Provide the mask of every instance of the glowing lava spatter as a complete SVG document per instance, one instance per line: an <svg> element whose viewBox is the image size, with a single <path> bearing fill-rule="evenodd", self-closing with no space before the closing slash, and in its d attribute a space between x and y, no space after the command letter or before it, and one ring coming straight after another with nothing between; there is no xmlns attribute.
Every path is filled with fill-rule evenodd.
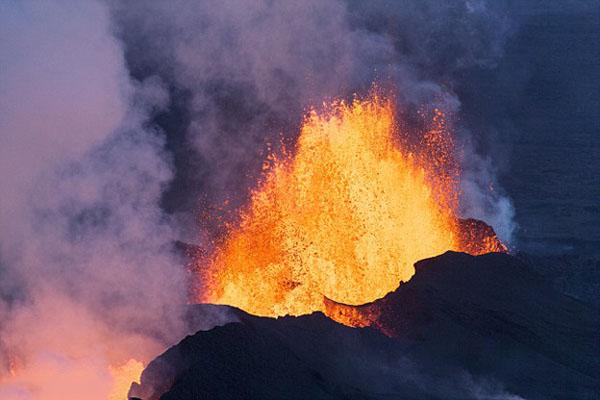
<svg viewBox="0 0 600 400"><path fill-rule="evenodd" d="M232 305L254 314L264 316L299 315L319 310L331 314L334 303L356 305L366 303L382 297L413 275L415 261L442 253L449 249L462 250L459 225L456 215L459 170L453 158L453 144L442 112L435 109L430 127L417 145L401 139L410 137L397 124L392 101L373 92L367 99L334 102L321 113L311 111L303 123L294 154L286 154L279 158L272 156L259 185L251 194L249 205L241 213L239 223L229 229L205 267L199 268L204 286L199 301ZM361 318L348 310L343 314L357 321Z"/></svg>

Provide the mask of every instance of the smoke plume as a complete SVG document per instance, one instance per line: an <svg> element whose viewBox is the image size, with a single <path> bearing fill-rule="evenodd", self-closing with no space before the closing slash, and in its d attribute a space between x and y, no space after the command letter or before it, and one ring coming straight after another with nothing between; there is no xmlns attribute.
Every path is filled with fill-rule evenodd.
<svg viewBox="0 0 600 400"><path fill-rule="evenodd" d="M227 200L233 210L246 200L247 188L254 184L268 146L278 146L280 136L293 143L302 117L308 108L327 100L365 92L375 80L393 88L401 112L410 116L423 108L441 107L449 114L460 114L461 103L454 90L471 68L494 68L512 27L504 11L490 2L471 0L440 3L436 1L385 1L361 2L355 1L249 2L236 0L198 2L180 0L173 2L113 3L117 34L124 41L126 58L133 75L140 79L156 73L166 82L178 106L161 119L171 129L167 134L167 147L173 150L176 169L174 181L163 198L163 205L172 213L186 215L198 211L198 198L213 206ZM482 218L494 225L503 240L510 242L513 227L511 201L504 196L495 179L495 162L481 145L487 132L473 132L463 127L456 132L463 151L464 186L463 209L465 216Z"/></svg>
<svg viewBox="0 0 600 400"><path fill-rule="evenodd" d="M0 397L4 399L59 399L80 397L105 399L109 396L113 379L106 366L119 366L131 358L146 361L183 334L182 324L171 308L185 302L186 291L181 263L172 253L172 243L176 238L175 230L159 206L160 196L173 174L169 155L164 150L164 137L149 120L150 116L167 105L168 95L157 78L134 83L128 76L120 43L111 35L108 8L98 2L4 2L0 7L1 52L0 99L0 184L3 194L0 200L0 377Z"/></svg>

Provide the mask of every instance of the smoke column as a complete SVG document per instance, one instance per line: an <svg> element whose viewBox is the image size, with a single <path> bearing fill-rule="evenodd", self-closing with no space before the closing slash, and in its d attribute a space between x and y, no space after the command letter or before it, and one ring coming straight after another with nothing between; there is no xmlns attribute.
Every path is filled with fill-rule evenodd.
<svg viewBox="0 0 600 400"><path fill-rule="evenodd" d="M133 5L127 2L112 2L117 35L123 40L128 67L137 80L156 74L166 83L173 98L172 108L159 121L168 128L166 145L173 153L176 169L173 183L163 197L163 204L172 214L181 216L182 226L194 220L193 236L189 240L198 240L196 218L188 217L200 209L198 201L220 206L227 200L232 210L247 200L247 191L255 182L268 146L276 146L281 135L293 143L302 117L309 107L334 98L349 97L354 93L365 93L374 81L393 87L400 111L416 122L419 110L440 107L449 115L460 115L461 103L454 91L472 68L494 68L512 28L505 11L494 2L470 0L445 2L431 1L304 1L300 2L192 1L178 0L168 3L153 1ZM511 203L496 182L495 154L482 145L488 132L474 131L459 125L456 131L462 152L464 175L462 205L464 216L480 218L492 223L504 241L511 242L513 227Z"/></svg>
<svg viewBox="0 0 600 400"><path fill-rule="evenodd" d="M80 398L107 399L113 383L108 365L117 367L132 358L147 361L183 335L181 321L171 307L185 302L186 291L181 263L172 253L172 243L176 236L169 220L159 207L160 194L172 177L171 161L164 150L164 136L148 121L152 114L168 105L168 94L157 78L135 83L129 79L121 46L111 33L107 5L93 2L8 2L0 4L1 65L0 128L0 296L0 399L51 399Z"/></svg>

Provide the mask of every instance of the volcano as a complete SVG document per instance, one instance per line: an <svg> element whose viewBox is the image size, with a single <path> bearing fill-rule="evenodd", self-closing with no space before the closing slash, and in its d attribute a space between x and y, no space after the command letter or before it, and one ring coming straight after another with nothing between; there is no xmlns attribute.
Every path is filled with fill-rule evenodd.
<svg viewBox="0 0 600 400"><path fill-rule="evenodd" d="M0 1L0 322L0 400L347 399L600 400L600 89L600 46L588 46L600 42L600 0L574 1L411 0L169 1L86 0L10 1Z"/></svg>
<svg viewBox="0 0 600 400"><path fill-rule="evenodd" d="M191 271L197 278L197 292L188 311L191 319L202 320L207 313L224 313L232 322L191 335L150 363L130 392L130 397L147 400L201 399L340 399L439 398L505 399L595 398L600 389L598 327L600 323L598 309L557 290L556 285L538 271L543 268L510 254L491 226L474 218L460 218L460 170L447 116L438 109L430 110L423 132L408 132L397 118L395 103L375 90L364 98L355 98L352 102L336 101L307 115L293 151L284 148L281 155L271 154L264 165L263 174L237 220L224 226L224 236L212 243L213 251L192 254Z"/></svg>
<svg viewBox="0 0 600 400"><path fill-rule="evenodd" d="M598 330L600 319L596 308L561 292L536 266L510 254L492 227L480 220L460 217L460 169L447 116L437 108L424 113L424 130L410 133L398 118L394 102L374 89L368 96L351 101L334 101L319 112L312 110L303 122L295 149L271 154L265 163L262 176L236 221L225 225L223 236L212 243L212 252L196 251L182 243L178 247L193 256L190 265L198 285L193 305L186 311L192 320L202 321L207 314L226 314L231 322L189 336L150 363L130 392L130 397L147 400L196 399L311 399L468 398L503 399L594 398L600 388Z"/></svg>
<svg viewBox="0 0 600 400"><path fill-rule="evenodd" d="M234 314L236 321L187 337L151 362L142 375L140 384L132 385L130 396L146 400L199 399L383 399L395 398L470 399L594 399L600 391L600 351L599 338L600 314L596 308L556 290L548 280L537 272L537 267L514 256L496 253L476 256L453 252L416 263L413 278L385 297L367 305L355 307L358 311L378 310L370 327L356 328L337 323L318 312L306 316L270 318L252 316L238 309L226 306L194 305L189 310L192 315L216 311Z"/></svg>

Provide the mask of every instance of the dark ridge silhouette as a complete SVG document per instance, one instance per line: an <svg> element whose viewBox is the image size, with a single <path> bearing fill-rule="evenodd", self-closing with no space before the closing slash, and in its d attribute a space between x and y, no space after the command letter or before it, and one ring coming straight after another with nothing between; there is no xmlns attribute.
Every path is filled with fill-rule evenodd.
<svg viewBox="0 0 600 400"><path fill-rule="evenodd" d="M596 399L600 393L600 314L596 308L560 292L528 262L506 254L491 254L475 257L460 253L449 252L440 256L417 262L415 277L385 297L364 307L377 307L379 312L373 326L365 328L352 328L338 324L319 313L300 317L260 318L226 306L197 305L190 308L190 315L201 314L206 307L236 316L239 321L189 336L154 360L143 373L140 385L133 385L129 395L145 400L228 399L576 399Z"/></svg>

